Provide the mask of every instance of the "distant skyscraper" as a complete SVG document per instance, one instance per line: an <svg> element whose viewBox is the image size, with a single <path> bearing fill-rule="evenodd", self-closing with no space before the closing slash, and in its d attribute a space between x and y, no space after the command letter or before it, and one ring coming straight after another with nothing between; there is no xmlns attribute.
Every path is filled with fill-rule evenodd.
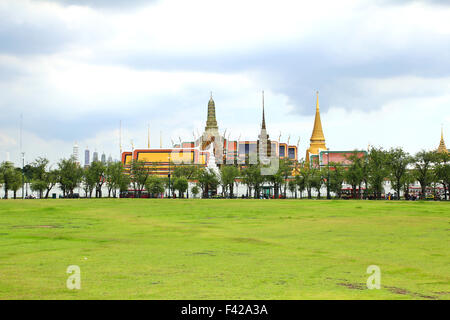
<svg viewBox="0 0 450 320"><path fill-rule="evenodd" d="M79 147L77 143L76 141L73 147L73 156L75 160L76 163L80 164L79 157Z"/></svg>
<svg viewBox="0 0 450 320"><path fill-rule="evenodd" d="M111 162L109 163L113 162L112 156L110 155L109 155L108 160L108 162Z"/></svg>
<svg viewBox="0 0 450 320"><path fill-rule="evenodd" d="M90 152L88 148L86 148L85 153L85 166L89 166L90 164Z"/></svg>
<svg viewBox="0 0 450 320"><path fill-rule="evenodd" d="M101 156L101 161L104 165L106 162L106 156L104 152Z"/></svg>
<svg viewBox="0 0 450 320"><path fill-rule="evenodd" d="M93 162L98 161L99 161L98 154L98 152L96 151L94 151L93 156L93 161L92 159Z"/></svg>

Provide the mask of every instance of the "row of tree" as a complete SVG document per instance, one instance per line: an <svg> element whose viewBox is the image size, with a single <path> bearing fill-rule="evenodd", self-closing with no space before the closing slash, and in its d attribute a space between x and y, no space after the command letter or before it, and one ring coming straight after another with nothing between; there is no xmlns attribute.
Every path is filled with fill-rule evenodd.
<svg viewBox="0 0 450 320"><path fill-rule="evenodd" d="M221 185L222 197L235 197L234 190L239 182L247 187L247 197L261 198L263 186L270 185L275 198L287 196L287 189L293 194L302 196L305 191L308 198L312 198L312 190L316 191L318 198L322 196L321 191L326 188L327 195L341 198L344 183L351 185L352 198L381 198L384 191L383 186L385 181L389 181L398 196L402 193L408 198L411 184L418 181L421 187L421 198L425 197L427 188L434 184L442 184L446 201L450 182L450 171L449 154L422 151L412 156L400 148L385 150L381 148L371 148L367 154L356 151L348 156L346 163L330 163L325 166L320 166L316 163L306 165L303 161L295 162L288 159L280 160L279 167L274 175L261 175L262 164L238 165L222 165L219 176L207 168L191 165L173 165L171 177L163 178L150 173L158 171L157 167L148 167L143 161L132 161L128 173L120 162L105 163L94 161L89 167L83 168L76 163L74 158L60 160L55 168L51 168L47 159L39 158L23 169L14 167L10 162L0 163L0 183L4 189L6 199L10 190L15 196L23 183L27 183L33 191L37 192L40 198L47 198L56 185L62 190L64 197L73 197L75 189L79 187L83 189L85 197L103 197L102 188L106 186L109 197L116 197L118 192L128 191L131 186L135 197L140 197L145 190L151 196L163 195L167 189L172 197L178 192L178 197L189 196L189 181L196 181L196 185L190 190L195 196L201 192L203 197L209 197Z"/></svg>
<svg viewBox="0 0 450 320"><path fill-rule="evenodd" d="M412 156L400 148L393 148L387 151L380 148L371 148L367 154L356 151L350 154L344 163L337 163L331 162L323 167L315 163L308 165L303 161L295 162L288 159L280 160L279 167L276 173L272 175L261 175L262 164L254 164L238 166L226 165L221 166L219 178L210 170L191 167L181 167L174 170L175 181L173 189L177 190L177 179L184 178L188 180L195 178L202 191L204 198L208 196L210 190L214 190L221 184L223 197L234 197L234 188L239 182L247 186L247 197L261 198L263 186L268 185L272 186L274 198L287 197L287 189L296 197L306 192L308 198L312 198L312 191L316 191L318 198L322 196L321 191L325 189L328 196L342 197L344 184L350 185L352 199L367 198L380 199L384 192L384 182L389 181L399 200L401 192L408 200L410 193L410 186L417 181L421 186L420 198L425 198L429 187L439 185L443 186L445 201L447 197L450 183L450 163L448 154L431 151L421 151ZM187 184L185 180L183 184L181 195L187 188Z"/></svg>
<svg viewBox="0 0 450 320"><path fill-rule="evenodd" d="M37 193L40 198L48 198L51 191L55 186L59 186L62 192L64 197L73 197L75 189L81 186L83 188L86 197L91 197L95 190L95 197L102 197L102 187L106 184L108 192L108 197L112 196L116 197L118 191L127 190L130 182L130 178L124 171L123 165L119 162L109 162L105 164L95 160L89 167L81 168L74 158L63 159L58 162L55 169L49 166L49 160L45 158L38 158L32 163L23 168L15 168L11 162L4 162L0 164L0 184L4 190L4 198L8 199L8 193L12 191L15 199L18 190L21 189L23 184L29 185L31 190Z"/></svg>

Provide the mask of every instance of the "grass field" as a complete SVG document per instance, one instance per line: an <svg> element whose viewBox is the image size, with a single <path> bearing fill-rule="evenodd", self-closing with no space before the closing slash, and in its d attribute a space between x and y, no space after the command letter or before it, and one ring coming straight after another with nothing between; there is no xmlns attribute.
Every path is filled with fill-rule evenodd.
<svg viewBox="0 0 450 320"><path fill-rule="evenodd" d="M0 299L450 299L450 261L449 257L450 203L436 202L278 200L220 200L103 199L99 200L0 200ZM366 283L368 276L366 270L370 264L381 267L381 290L367 290ZM68 290L66 286L68 265L78 265L81 269L81 290Z"/></svg>

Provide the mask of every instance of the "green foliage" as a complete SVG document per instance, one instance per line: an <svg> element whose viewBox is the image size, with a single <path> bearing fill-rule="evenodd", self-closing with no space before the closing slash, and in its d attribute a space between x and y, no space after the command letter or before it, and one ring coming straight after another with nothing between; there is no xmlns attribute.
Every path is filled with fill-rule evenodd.
<svg viewBox="0 0 450 320"><path fill-rule="evenodd" d="M450 157L448 153L440 153L436 155L435 162L435 173L436 181L440 183L444 186L445 196L445 200L447 200L447 194L449 189L450 183Z"/></svg>
<svg viewBox="0 0 450 320"><path fill-rule="evenodd" d="M208 198L209 196L209 192L216 189L219 184L219 180L214 171L211 170L207 168L202 168L198 170L197 175L198 186L202 189L203 196L204 198Z"/></svg>
<svg viewBox="0 0 450 320"><path fill-rule="evenodd" d="M426 187L430 185L434 178L435 178L433 173L432 164L438 159L438 155L433 151L426 151L422 150L416 154L414 159L415 163L414 176L416 180L420 183L421 187L421 199L425 199L426 191Z"/></svg>
<svg viewBox="0 0 450 320"><path fill-rule="evenodd" d="M234 190L234 186L236 179L240 174L239 170L236 166L232 165L222 165L220 172L220 178L222 186L222 189L224 193L228 193L229 197L233 198Z"/></svg>
<svg viewBox="0 0 450 320"><path fill-rule="evenodd" d="M383 183L385 179L389 174L388 163L388 153L381 148L371 148L368 157L368 180L370 184L372 192L377 199L381 199L381 197L383 190Z"/></svg>
<svg viewBox="0 0 450 320"><path fill-rule="evenodd" d="M339 199L340 197L341 199L342 188L343 182L344 184L345 174L345 169L341 164L333 162L330 162L329 165L330 170L329 171L329 176L330 180L329 183L330 191L335 193Z"/></svg>
<svg viewBox="0 0 450 320"><path fill-rule="evenodd" d="M39 198L43 198L43 192L46 191L45 198L48 198L49 193L58 182L59 178L59 171L48 168L49 160L45 158L40 157L35 160L31 165L27 171L31 182L31 190L39 192Z"/></svg>
<svg viewBox="0 0 450 320"><path fill-rule="evenodd" d="M192 187L191 190L191 191L195 198L200 192L200 188L196 185Z"/></svg>
<svg viewBox="0 0 450 320"><path fill-rule="evenodd" d="M359 190L364 179L368 179L364 171L366 159L365 157L362 158L358 156L358 152L354 151L351 155L346 158L350 161L350 164L345 172L344 177L346 182L352 186L353 194L353 199L359 198L356 193L357 187L359 187Z"/></svg>
<svg viewBox="0 0 450 320"><path fill-rule="evenodd" d="M152 175L154 176L149 176L149 177L146 182L146 189L150 195L151 195L155 197L160 195L164 193L165 189L164 183L164 179L160 177L156 176Z"/></svg>
<svg viewBox="0 0 450 320"><path fill-rule="evenodd" d="M183 177L179 177L175 178L173 185L174 190L177 190L179 193L179 197L182 198L184 197L184 193L188 190L188 182L187 178Z"/></svg>
<svg viewBox="0 0 450 320"><path fill-rule="evenodd" d="M14 191L14 199L16 196L16 192L22 185L22 174L20 170L15 168L12 162L2 162L0 165L0 182L2 183L4 191L4 196L7 200L8 196L8 191Z"/></svg>
<svg viewBox="0 0 450 320"><path fill-rule="evenodd" d="M413 158L406 152L401 148L396 148L390 150L387 154L387 159L386 163L389 171L388 176L392 186L396 191L399 200L400 198L400 191L404 188L406 180L408 179L407 174L407 166L413 162Z"/></svg>
<svg viewBox="0 0 450 320"><path fill-rule="evenodd" d="M295 180L289 180L288 184L288 188L292 195L292 193L295 193L296 195L297 188L297 184Z"/></svg>
<svg viewBox="0 0 450 320"><path fill-rule="evenodd" d="M198 166L194 165L179 165L178 167L177 165L173 171L173 176L177 178L182 177L184 177L189 180L196 176L198 170L199 170Z"/></svg>
<svg viewBox="0 0 450 320"><path fill-rule="evenodd" d="M261 175L261 168L260 164L250 164L240 172L242 172L242 178L243 176L242 182L248 186L249 192L249 196L251 196L251 191L254 190L254 196L255 198L259 198L262 183L266 180L266 176Z"/></svg>
<svg viewBox="0 0 450 320"><path fill-rule="evenodd" d="M111 192L114 198L117 196L117 190L126 189L122 191L127 190L130 182L129 180L129 176L124 172L124 168L122 162L108 162L106 166L105 173L105 179L108 190L108 197L111 197Z"/></svg>
<svg viewBox="0 0 450 320"><path fill-rule="evenodd" d="M146 184L149 174L144 161L140 161L132 160L130 168L130 173L131 183L135 192L138 197L140 197L141 193L143 190Z"/></svg>
<svg viewBox="0 0 450 320"><path fill-rule="evenodd" d="M83 175L83 169L79 166L74 157L67 159L63 159L58 162L58 172L59 170L58 182L62 191L63 191L64 196L73 196L73 192L75 188L79 185L82 179Z"/></svg>

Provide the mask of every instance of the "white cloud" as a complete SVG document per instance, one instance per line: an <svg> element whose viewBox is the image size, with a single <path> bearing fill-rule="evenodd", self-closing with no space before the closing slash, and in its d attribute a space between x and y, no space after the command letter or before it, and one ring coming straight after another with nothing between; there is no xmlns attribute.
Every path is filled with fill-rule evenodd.
<svg viewBox="0 0 450 320"><path fill-rule="evenodd" d="M315 90L320 89L322 117L328 145L333 149L365 148L369 143L387 146L402 145L410 151L435 147L435 133L443 122L448 128L449 112L450 65L448 55L450 40L450 7L439 7L418 2L386 7L373 2L357 0L300 2L290 1L253 1L167 0L123 10L102 10L97 7L63 5L47 1L8 0L0 2L0 26L7 27L7 32L0 32L0 102L2 134L0 138L0 154L15 153L14 138L20 113L24 114L27 142L24 146L30 156L46 154L53 160L70 155L74 141L107 154L117 154L119 119L124 123L124 147L133 139L136 146L146 146L147 124L151 126L152 145L159 146L159 132L163 131L164 144L169 145L171 139L192 139L192 131L203 130L209 91L213 90L220 129L231 133L231 138L256 139L261 119L260 91L265 88L267 125L271 138L277 139L280 133L293 144L301 137L301 157L306 149L312 129Z"/></svg>

